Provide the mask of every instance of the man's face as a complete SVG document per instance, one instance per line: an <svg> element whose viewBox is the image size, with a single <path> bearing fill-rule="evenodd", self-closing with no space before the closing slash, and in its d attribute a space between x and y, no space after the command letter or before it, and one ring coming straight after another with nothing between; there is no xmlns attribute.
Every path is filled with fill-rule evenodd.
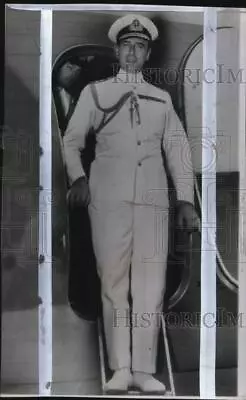
<svg viewBox="0 0 246 400"><path fill-rule="evenodd" d="M141 70L144 64L149 58L151 50L149 48L148 42L147 40L135 37L130 38L122 39L115 47L116 56L119 61L121 68L129 72L133 72Z"/></svg>
<svg viewBox="0 0 246 400"><path fill-rule="evenodd" d="M70 87L79 75L81 70L81 67L68 61L63 65L59 71L58 76L58 84L64 88L67 89Z"/></svg>

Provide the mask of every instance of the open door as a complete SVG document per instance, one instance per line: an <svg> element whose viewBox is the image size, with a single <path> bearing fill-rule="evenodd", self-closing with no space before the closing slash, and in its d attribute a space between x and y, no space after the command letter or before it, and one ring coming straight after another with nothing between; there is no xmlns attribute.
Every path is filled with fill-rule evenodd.
<svg viewBox="0 0 246 400"><path fill-rule="evenodd" d="M62 214L63 224L63 229L58 229L59 237L57 231L54 231L53 238L54 251L59 248L57 242L61 243L61 236L66 238L67 248L69 248L69 271L68 294L69 302L73 310L83 318L95 320L101 311L100 292L100 283L96 272L95 259L91 241L90 226L87 209L79 208L74 210L64 209ZM117 73L118 71L113 49L96 45L73 46L58 56L54 63L53 70L53 95L59 129L56 129L59 136L60 145L60 153L62 145L61 140L74 109L81 91L87 84L93 81L104 79ZM165 295L165 309L171 309L183 296L189 286L190 266L190 255L189 251L191 248L189 235L175 232L174 225L174 216L171 210L170 227L170 246L167 276L167 289ZM61 163L61 154L58 154L60 161L54 160L54 169L61 171L54 180L54 186L64 201L67 184L65 168ZM90 172L90 165L94 158L95 139L93 135L88 135L89 139L80 159L88 176ZM68 212L69 218L68 228L64 222L64 212ZM60 191L63 186L63 195ZM58 220L62 218L57 214ZM150 74L147 78L151 80Z"/></svg>

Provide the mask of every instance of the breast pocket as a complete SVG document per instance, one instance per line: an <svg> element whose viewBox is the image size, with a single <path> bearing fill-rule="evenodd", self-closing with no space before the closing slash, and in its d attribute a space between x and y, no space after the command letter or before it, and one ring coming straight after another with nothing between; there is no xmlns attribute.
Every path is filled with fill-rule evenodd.
<svg viewBox="0 0 246 400"><path fill-rule="evenodd" d="M141 101L140 105L140 109L141 125L143 126L145 131L146 131L147 137L150 137L154 135L154 137L161 139L164 127L165 115L165 108L164 110L165 105L162 103L151 101L143 100L145 101Z"/></svg>

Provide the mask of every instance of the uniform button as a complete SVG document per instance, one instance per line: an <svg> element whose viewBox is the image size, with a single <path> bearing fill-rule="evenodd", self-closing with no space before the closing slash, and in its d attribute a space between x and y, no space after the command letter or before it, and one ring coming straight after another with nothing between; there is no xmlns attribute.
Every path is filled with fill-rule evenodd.
<svg viewBox="0 0 246 400"><path fill-rule="evenodd" d="M143 164L140 162L138 162L138 166L141 166Z"/></svg>
<svg viewBox="0 0 246 400"><path fill-rule="evenodd" d="M138 145L141 145L141 141L139 139L137 142Z"/></svg>

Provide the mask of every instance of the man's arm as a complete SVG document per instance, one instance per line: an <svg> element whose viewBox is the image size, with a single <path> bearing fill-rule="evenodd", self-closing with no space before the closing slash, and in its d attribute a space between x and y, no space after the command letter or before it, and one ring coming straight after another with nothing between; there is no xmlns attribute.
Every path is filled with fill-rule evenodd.
<svg viewBox="0 0 246 400"><path fill-rule="evenodd" d="M63 138L64 152L65 161L70 185L71 185L79 178L86 175L81 163L81 150L83 150L85 146L85 140L88 133L91 127L93 127L94 122L95 118L95 108L91 93L89 86L86 86L82 91L77 103L75 109L71 118L69 122Z"/></svg>
<svg viewBox="0 0 246 400"><path fill-rule="evenodd" d="M81 161L81 151L85 146L85 139L91 127L93 127L95 116L95 110L94 103L89 86L86 86L82 92L79 98L73 114L69 122L63 138L64 154L69 183L71 187L68 193L68 200L71 206L87 206L90 201L90 195L87 180Z"/></svg>
<svg viewBox="0 0 246 400"><path fill-rule="evenodd" d="M169 95L169 108L167 112L166 117L163 138L163 147L170 172L176 189L178 201L185 201L194 204L194 179L190 146L185 131L174 109L171 98Z"/></svg>
<svg viewBox="0 0 246 400"><path fill-rule="evenodd" d="M200 227L200 221L194 207L194 175L193 171L191 151L187 136L179 119L174 109L171 98L169 96L169 109L166 116L163 139L163 147L170 172L176 189L177 201L177 226L182 229L192 230Z"/></svg>

